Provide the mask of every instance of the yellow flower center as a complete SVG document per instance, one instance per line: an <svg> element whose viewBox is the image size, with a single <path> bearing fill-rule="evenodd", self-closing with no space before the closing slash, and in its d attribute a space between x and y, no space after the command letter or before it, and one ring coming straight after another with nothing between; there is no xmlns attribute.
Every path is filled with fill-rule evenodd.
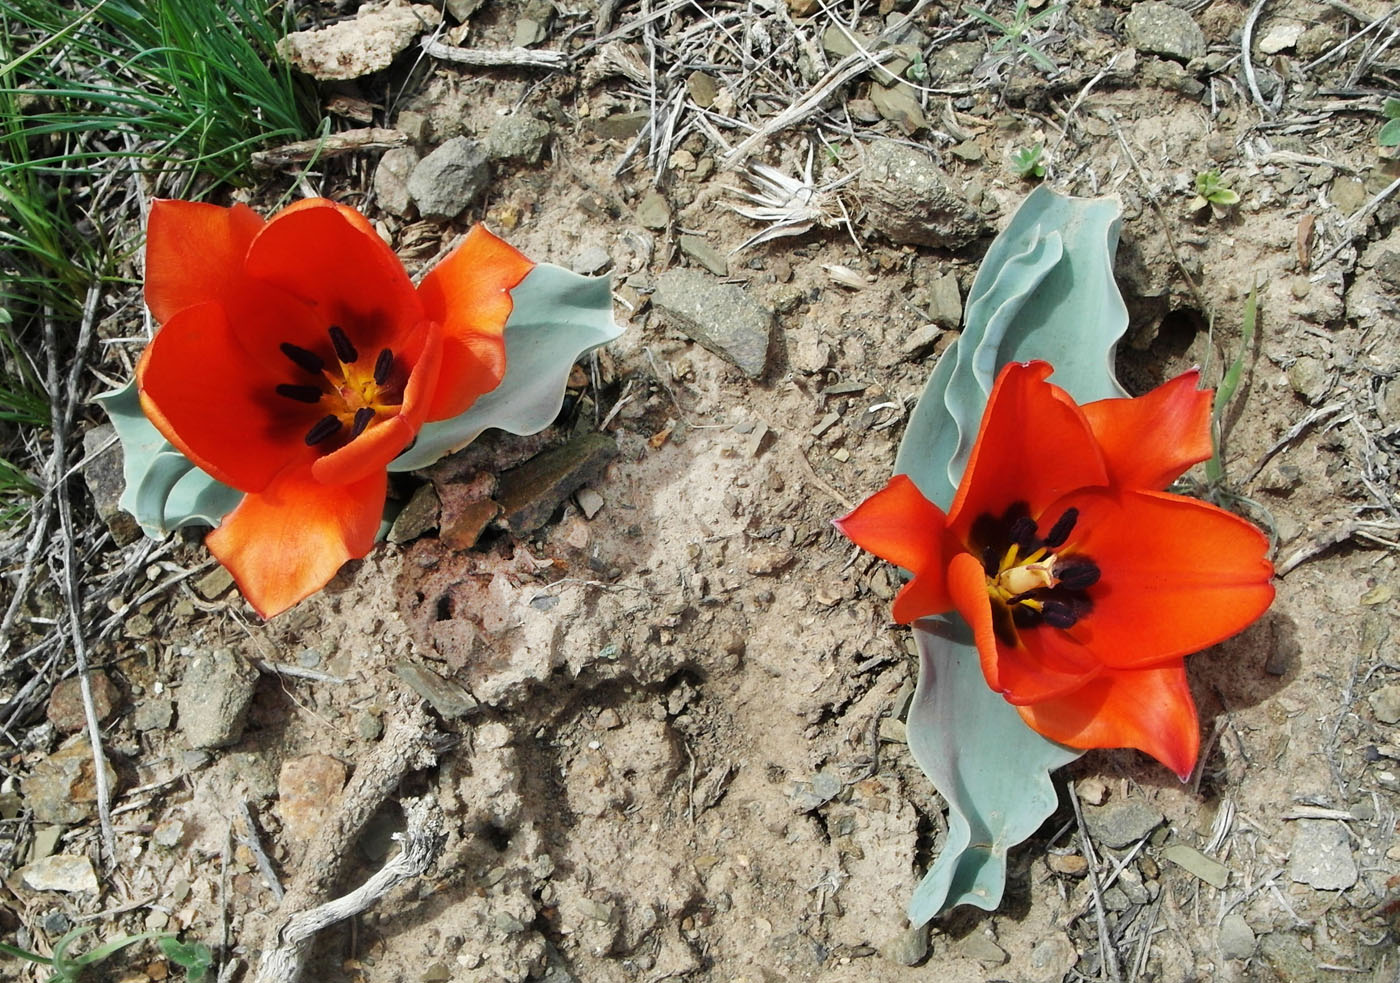
<svg viewBox="0 0 1400 983"><path fill-rule="evenodd" d="M324 412L305 434L305 442L311 446L326 444L349 428L348 440L354 440L381 416L391 416L399 412L402 401L402 380L397 378L395 359L391 349L382 349L370 368L361 363L359 353L343 329L333 324L328 331L335 365L328 365L326 359L314 352L290 343L283 343L279 350L305 373L320 375L324 381L323 385L283 384L275 388L279 395L298 402L318 405Z"/></svg>

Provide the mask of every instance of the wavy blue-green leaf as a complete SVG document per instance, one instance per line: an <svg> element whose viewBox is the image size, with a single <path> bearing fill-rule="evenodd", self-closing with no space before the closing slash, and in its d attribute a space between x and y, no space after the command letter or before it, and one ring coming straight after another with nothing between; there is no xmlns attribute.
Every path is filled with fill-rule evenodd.
<svg viewBox="0 0 1400 983"><path fill-rule="evenodd" d="M970 630L961 619L930 618L917 621L914 633L920 656L919 680L907 719L908 743L916 761L948 803L948 832L942 851L913 894L907 910L911 923L918 927L946 909L965 903L992 911L1000 904L1005 884L1007 850L1030 836L1056 807L1057 795L1048 773L1076 759L1081 752L1048 741L1027 727L1013 707L985 684Z"/></svg>
<svg viewBox="0 0 1400 983"><path fill-rule="evenodd" d="M550 264L538 264L511 293L514 308L505 326L506 372L501 384L456 418L424 425L415 444L390 464L390 471L407 471L425 467L474 441L485 429L494 428L517 434L533 434L547 427L560 412L569 372L579 356L620 336L622 329L612 317L611 281L609 277L588 278Z"/></svg>
<svg viewBox="0 0 1400 983"><path fill-rule="evenodd" d="M985 255L967 302L962 336L942 355L911 418L896 459L895 473L907 473L928 499L947 509L961 479L995 376L1007 362L1042 358L1054 366L1053 380L1080 402L1125 395L1113 373L1113 350L1127 328L1127 312L1111 272L1121 219L1116 201L1064 197L1041 185L1028 196ZM967 626L957 615L922 621L916 633L921 655L918 689L907 721L909 742L917 762L949 804L949 833L943 848L910 902L909 919L918 926L957 904L996 908L1004 888L1007 850L1033 833L1057 805L1048 774L1080 754L1034 733L1005 701L986 685Z"/></svg>
<svg viewBox="0 0 1400 983"><path fill-rule="evenodd" d="M125 487L118 505L134 516L147 536L160 539L179 527L198 524L216 526L241 500L244 493L221 483L198 468L171 445L151 424L142 411L134 382L122 388L96 397L113 423L122 449Z"/></svg>
<svg viewBox="0 0 1400 983"><path fill-rule="evenodd" d="M895 473L907 473L929 500L946 507L951 500L967 460L995 374L1010 361L1044 358L1056 367L1052 380L1080 402L1125 395L1113 373L1113 351L1128 325L1127 309L1113 279L1112 265L1121 219L1116 201L1062 196L1041 185L1030 193L985 256L966 302L963 334L943 353L911 418L896 459Z"/></svg>

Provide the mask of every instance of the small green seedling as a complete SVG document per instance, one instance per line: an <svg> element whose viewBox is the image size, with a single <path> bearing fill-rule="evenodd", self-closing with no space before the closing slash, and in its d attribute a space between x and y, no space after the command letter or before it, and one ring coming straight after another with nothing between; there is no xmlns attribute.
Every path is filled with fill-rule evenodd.
<svg viewBox="0 0 1400 983"><path fill-rule="evenodd" d="M1400 99L1391 97L1385 99L1382 108L1382 112L1387 121L1380 130L1377 136L1377 141L1381 147L1389 147L1400 146Z"/></svg>
<svg viewBox="0 0 1400 983"><path fill-rule="evenodd" d="M1215 217L1220 218L1227 214L1240 200L1239 195L1225 184L1217 170L1198 172L1195 179L1196 196L1191 203L1192 210L1199 211L1210 208Z"/></svg>
<svg viewBox="0 0 1400 983"><path fill-rule="evenodd" d="M1044 178L1046 170L1043 160L1044 145L1038 143L1032 147L1019 149L1012 155L1011 166L1013 171L1024 180L1038 180Z"/></svg>
<svg viewBox="0 0 1400 983"><path fill-rule="evenodd" d="M189 983L201 983L212 965L213 956L209 948L201 943L181 944L175 936L158 932L149 932L123 937L101 945L80 955L70 955L68 950L76 939L92 930L92 925L73 928L54 943L52 956L46 957L6 943L0 943L0 953L29 961L53 969L53 975L48 977L44 983L79 983L87 969L101 963L120 950L149 939L156 939L158 945L169 960L182 968Z"/></svg>
<svg viewBox="0 0 1400 983"><path fill-rule="evenodd" d="M211 968L214 956L208 946L200 942L182 943L175 937L167 935L160 938L157 943L162 952L169 961L182 968L189 983L201 983Z"/></svg>
<svg viewBox="0 0 1400 983"><path fill-rule="evenodd" d="M966 12L973 17L997 29L1003 35L990 45L994 51L1009 45L1016 48L1045 70L1052 70L1057 66L1049 57L1026 40L1025 36L1065 8L1065 4L1057 4L1031 15L1029 0L1018 0L1011 22L1002 21L976 6L966 7Z"/></svg>

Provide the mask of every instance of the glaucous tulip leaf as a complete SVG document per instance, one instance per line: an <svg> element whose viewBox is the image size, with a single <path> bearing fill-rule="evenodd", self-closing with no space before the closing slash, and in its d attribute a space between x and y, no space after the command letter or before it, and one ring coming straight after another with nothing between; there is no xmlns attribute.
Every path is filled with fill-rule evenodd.
<svg viewBox="0 0 1400 983"><path fill-rule="evenodd" d="M1055 367L1052 379L1079 402L1125 395L1113 372L1113 350L1127 328L1127 311L1111 273L1121 218L1115 200L1069 198L1040 186L1029 195L988 250L967 299L963 333L942 355L911 417L896 459L895 472L907 474L929 500L946 509L955 494L997 372L1008 362L1043 358ZM1048 774L1080 754L1039 736L985 682L967 627L957 615L921 621L915 632L921 655L918 689L908 720L908 740L917 762L949 804L949 833L943 849L910 903L909 917L917 926L958 903L992 909L1000 902L1006 874L1006 851L1033 833L1057 804Z"/></svg>
<svg viewBox="0 0 1400 983"><path fill-rule="evenodd" d="M143 413L134 381L122 388L96 397L113 423L122 450L125 487L118 505L134 516L148 537L160 538L183 526L198 524L216 526L242 499L244 493L220 482L198 468L178 451L156 430Z"/></svg>
<svg viewBox="0 0 1400 983"><path fill-rule="evenodd" d="M907 733L911 754L948 803L948 833L941 853L916 889L907 909L911 923L920 926L946 909L965 903L993 911L1001 901L1005 882L1007 850L1030 836L1056 807L1057 797L1048 773L1076 759L1081 752L1050 742L1029 728L1012 706L985 684L970 630L959 617L920 619L913 628L920 656L919 680L907 719Z"/></svg>
<svg viewBox="0 0 1400 983"><path fill-rule="evenodd" d="M588 278L549 264L538 264L511 292L513 310L505 326L506 373L499 387L479 398L466 412L449 420L425 424L413 445L390 464L389 471L407 471L425 467L468 444L489 427L517 434L533 434L547 427L559 413L571 367L582 354L618 337L623 329L613 320L610 277Z"/></svg>

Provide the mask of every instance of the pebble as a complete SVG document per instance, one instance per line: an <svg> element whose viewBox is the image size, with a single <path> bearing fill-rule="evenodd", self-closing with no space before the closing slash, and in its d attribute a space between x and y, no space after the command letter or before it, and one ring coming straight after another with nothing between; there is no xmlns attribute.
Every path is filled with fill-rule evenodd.
<svg viewBox="0 0 1400 983"><path fill-rule="evenodd" d="M965 958L976 960L990 966L999 966L1008 962L1008 955L997 943L982 932L973 931L957 943L955 947L959 955Z"/></svg>
<svg viewBox="0 0 1400 983"><path fill-rule="evenodd" d="M407 217L412 207L412 199L408 186L409 177L420 160L419 154L411 147L390 148L381 156L374 175L373 183L377 204L385 211L399 217Z"/></svg>
<svg viewBox="0 0 1400 983"><path fill-rule="evenodd" d="M1307 884L1319 890L1345 890L1353 886L1358 878L1358 871L1352 855L1347 831L1341 824L1332 821L1303 819L1297 822L1290 852L1289 873L1293 881Z"/></svg>
<svg viewBox="0 0 1400 983"><path fill-rule="evenodd" d="M608 463L618 455L618 448L614 439L606 434L588 433L573 438L561 446L546 451L499 475L496 499L510 528L518 534L529 533L544 526L562 504L581 487L597 483L603 476Z"/></svg>
<svg viewBox="0 0 1400 983"><path fill-rule="evenodd" d="M489 179L489 168L485 149L477 142L464 137L453 137L424 157L414 168L407 182L408 190L423 218L435 220L450 220L467 208L484 189Z"/></svg>
<svg viewBox="0 0 1400 983"><path fill-rule="evenodd" d="M1242 915L1234 912L1225 916L1219 927L1218 940L1222 955L1229 959L1247 959L1253 955L1256 947L1256 939L1255 934Z"/></svg>
<svg viewBox="0 0 1400 983"><path fill-rule="evenodd" d="M814 774L812 782L794 782L790 798L794 810L800 813L813 811L828 802L841 792L842 784L841 778L834 770L824 769Z"/></svg>
<svg viewBox="0 0 1400 983"><path fill-rule="evenodd" d="M1223 889L1228 882L1230 871L1225 865L1190 846L1180 843L1173 843L1163 849L1161 855L1163 859L1169 861L1186 870L1194 876L1217 889Z"/></svg>
<svg viewBox="0 0 1400 983"><path fill-rule="evenodd" d="M662 230L668 227L671 220L671 213L669 205L665 197L658 191L651 189L645 194L637 205L636 214L638 222L645 228L656 230Z"/></svg>
<svg viewBox="0 0 1400 983"><path fill-rule="evenodd" d="M478 701L460 685L444 678L431 670L411 663L401 662L394 667L396 674L412 689L432 706L440 715L449 720L464 717L479 705Z"/></svg>
<svg viewBox="0 0 1400 983"><path fill-rule="evenodd" d="M387 535L388 541L395 544L402 544L418 538L439 525L441 506L435 487L429 482L418 487L394 520Z"/></svg>
<svg viewBox="0 0 1400 983"><path fill-rule="evenodd" d="M547 123L532 116L516 114L498 118L486 134L486 153L491 160L517 160L532 164L538 163L542 157L545 144L550 134L550 129Z"/></svg>
<svg viewBox="0 0 1400 983"><path fill-rule="evenodd" d="M883 955L891 961L904 966L916 966L928 956L930 945L930 931L927 923L919 927L908 929L888 942L881 950Z"/></svg>
<svg viewBox="0 0 1400 983"><path fill-rule="evenodd" d="M612 265L612 259L607 249L598 245L586 246L571 259L570 268L572 272L584 275L595 275L601 273Z"/></svg>
<svg viewBox="0 0 1400 983"><path fill-rule="evenodd" d="M950 248L964 245L978 237L985 227L981 217L968 201L953 190L949 178L925 153L894 140L874 140L866 149L865 165L859 179L859 189L869 212L871 226L895 243Z"/></svg>
<svg viewBox="0 0 1400 983"><path fill-rule="evenodd" d="M1169 3L1147 0L1133 6L1123 23L1126 39L1139 51L1187 61L1206 55L1206 43L1202 29L1186 11Z"/></svg>
<svg viewBox="0 0 1400 983"><path fill-rule="evenodd" d="M1051 854L1047 859L1048 866L1053 872L1068 876L1081 877L1086 875L1088 868L1087 860L1081 854Z"/></svg>
<svg viewBox="0 0 1400 983"><path fill-rule="evenodd" d="M586 519L592 520L601 510L605 506L605 501L599 493L588 487L584 487L579 489L575 496L579 506Z"/></svg>
<svg viewBox="0 0 1400 983"><path fill-rule="evenodd" d="M900 82L890 86L875 84L870 87L869 97L880 116L896 124L906 134L911 135L928 127L917 92L907 83Z"/></svg>
<svg viewBox="0 0 1400 983"><path fill-rule="evenodd" d="M185 827L184 822L177 818L170 818L156 825L152 833L152 839L159 846L167 848L173 848L179 844L184 835Z"/></svg>
<svg viewBox="0 0 1400 983"><path fill-rule="evenodd" d="M43 858L19 870L22 883L31 890L65 892L98 891L98 884L95 872L89 859L82 855L57 854Z"/></svg>
<svg viewBox="0 0 1400 983"><path fill-rule="evenodd" d="M81 680L77 677L72 677L60 681L54 686L47 709L47 718L60 733L67 734L82 730L86 725L86 718L81 691ZM121 701L121 693L105 672L93 671L88 676L96 716L99 723L104 723L111 719Z"/></svg>
<svg viewBox="0 0 1400 983"><path fill-rule="evenodd" d="M605 708L598 714L597 721L597 726L606 730L611 730L616 729L622 726L622 721L618 713L613 708Z"/></svg>
<svg viewBox="0 0 1400 983"><path fill-rule="evenodd" d="M242 736L246 712L254 694L258 678L258 671L230 649L225 648L196 654L187 662L178 695L179 726L190 748L201 749L226 747L236 743Z"/></svg>
<svg viewBox="0 0 1400 983"><path fill-rule="evenodd" d="M707 109L713 106L718 94L718 86L714 77L698 70L691 73L686 80L687 90L691 98L699 107Z"/></svg>
<svg viewBox="0 0 1400 983"><path fill-rule="evenodd" d="M220 565L195 582L195 591L206 600L213 600L223 595L234 584L233 575L225 568Z"/></svg>
<svg viewBox="0 0 1400 983"><path fill-rule="evenodd" d="M692 235L681 235L678 240L679 247L685 255L719 277L729 276L729 261L703 237Z"/></svg>
<svg viewBox="0 0 1400 983"><path fill-rule="evenodd" d="M168 729L173 719L174 707L171 699L161 698L152 698L139 702L134 709L130 718L133 727L139 732L143 732Z"/></svg>
<svg viewBox="0 0 1400 983"><path fill-rule="evenodd" d="M84 738L67 745L41 761L21 781L21 791L25 804L32 810L35 823L67 825L80 823L95 815L96 779L91 744ZM109 787L115 787L116 776L109 763L107 770Z"/></svg>
<svg viewBox="0 0 1400 983"><path fill-rule="evenodd" d="M322 832L330 810L344 784L347 774L346 766L335 758L324 754L311 754L285 761L279 774L278 785L278 810L287 833L296 840L309 840Z"/></svg>
<svg viewBox="0 0 1400 983"><path fill-rule="evenodd" d="M766 371L774 324L773 315L736 284L720 283L702 271L691 269L672 269L659 276L652 303L674 327L709 350L735 364L750 378L759 379Z"/></svg>
<svg viewBox="0 0 1400 983"><path fill-rule="evenodd" d="M963 306L957 277L949 273L935 278L929 283L929 300L928 307L930 319L937 325L944 328L957 328L962 320Z"/></svg>
<svg viewBox="0 0 1400 983"><path fill-rule="evenodd" d="M1305 25L1295 21L1283 21L1273 25L1259 40L1259 49L1265 54L1276 54L1294 47L1305 30Z"/></svg>
<svg viewBox="0 0 1400 983"><path fill-rule="evenodd" d="M1130 846L1151 832L1164 821L1161 812L1141 800L1129 800L1100 807L1087 807L1083 810L1085 825L1094 842L1115 849Z"/></svg>
<svg viewBox="0 0 1400 983"><path fill-rule="evenodd" d="M1377 720L1382 723L1389 724L1400 723L1400 685L1393 684L1379 688L1367 697Z"/></svg>
<svg viewBox="0 0 1400 983"><path fill-rule="evenodd" d="M112 534L117 545L126 545L141 537L141 529L133 516L120 506L120 499L126 487L124 475L122 451L119 444L109 443L115 435L115 429L109 422L92 428L85 433L83 439L85 462L83 469L84 478L99 516Z"/></svg>
<svg viewBox="0 0 1400 983"><path fill-rule="evenodd" d="M356 719L356 732L361 739L368 741L376 741L382 736L384 725L381 717L371 713L366 712L358 715Z"/></svg>

